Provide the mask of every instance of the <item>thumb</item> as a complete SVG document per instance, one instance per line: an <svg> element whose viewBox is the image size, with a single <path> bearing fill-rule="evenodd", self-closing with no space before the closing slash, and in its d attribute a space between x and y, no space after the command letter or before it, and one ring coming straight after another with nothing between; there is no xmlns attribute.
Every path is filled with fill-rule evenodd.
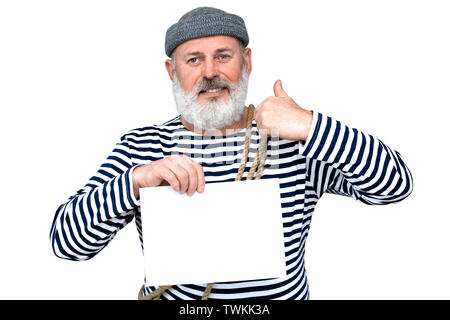
<svg viewBox="0 0 450 320"><path fill-rule="evenodd" d="M273 88L275 96L278 97L288 97L287 93L284 90L282 86L281 80L277 80L275 83Z"/></svg>

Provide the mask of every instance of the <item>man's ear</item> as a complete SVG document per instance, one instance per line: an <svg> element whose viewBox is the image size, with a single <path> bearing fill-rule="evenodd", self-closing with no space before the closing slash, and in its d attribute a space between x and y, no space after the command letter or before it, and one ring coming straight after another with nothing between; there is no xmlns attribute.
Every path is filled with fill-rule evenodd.
<svg viewBox="0 0 450 320"><path fill-rule="evenodd" d="M173 60L169 59L168 58L165 62L165 66L171 80L173 82L174 79L173 74L173 68L174 68L173 64Z"/></svg>
<svg viewBox="0 0 450 320"><path fill-rule="evenodd" d="M247 71L248 75L250 75L252 71L252 64L251 53L252 53L250 48L245 48L244 53L244 58L246 61Z"/></svg>

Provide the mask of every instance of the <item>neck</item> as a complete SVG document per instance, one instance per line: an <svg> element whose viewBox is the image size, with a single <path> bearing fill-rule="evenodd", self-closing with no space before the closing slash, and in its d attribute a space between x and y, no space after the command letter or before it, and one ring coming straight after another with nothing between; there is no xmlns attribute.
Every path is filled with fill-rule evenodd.
<svg viewBox="0 0 450 320"><path fill-rule="evenodd" d="M247 126L247 121L248 107L245 107L239 120L226 127L219 129L214 129L204 130L194 127L194 125L186 121L182 116L180 117L181 121L185 128L195 133L207 136L224 136L231 135L239 131Z"/></svg>

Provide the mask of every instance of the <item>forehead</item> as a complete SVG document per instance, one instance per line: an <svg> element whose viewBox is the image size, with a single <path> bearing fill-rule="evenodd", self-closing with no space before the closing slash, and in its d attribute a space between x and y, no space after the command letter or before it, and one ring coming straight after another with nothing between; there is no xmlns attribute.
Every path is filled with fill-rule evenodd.
<svg viewBox="0 0 450 320"><path fill-rule="evenodd" d="M206 55L210 54L214 54L218 49L228 48L233 51L239 48L239 40L231 36L219 35L217 36L212 36L193 39L187 41L179 45L174 51L175 55L179 55L183 56L187 55L192 52L200 52Z"/></svg>

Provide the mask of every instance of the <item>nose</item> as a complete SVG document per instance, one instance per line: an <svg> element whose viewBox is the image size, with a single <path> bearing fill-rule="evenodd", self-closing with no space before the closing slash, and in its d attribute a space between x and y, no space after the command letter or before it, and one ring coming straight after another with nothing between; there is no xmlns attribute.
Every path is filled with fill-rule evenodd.
<svg viewBox="0 0 450 320"><path fill-rule="evenodd" d="M219 74L217 66L215 61L211 59L207 59L204 64L203 76L208 79L211 79L217 77Z"/></svg>

